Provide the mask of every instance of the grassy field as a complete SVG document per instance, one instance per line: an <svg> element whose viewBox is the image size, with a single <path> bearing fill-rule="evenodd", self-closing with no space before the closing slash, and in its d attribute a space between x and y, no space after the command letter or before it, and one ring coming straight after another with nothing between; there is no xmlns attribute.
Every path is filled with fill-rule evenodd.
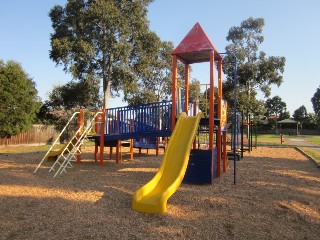
<svg viewBox="0 0 320 240"><path fill-rule="evenodd" d="M271 134L259 134L257 137L257 142L258 144L269 143L276 144L280 144L280 137L279 135Z"/></svg>
<svg viewBox="0 0 320 240"><path fill-rule="evenodd" d="M315 144L319 145L320 147L320 136L309 136L308 139L309 142Z"/></svg>
<svg viewBox="0 0 320 240"><path fill-rule="evenodd" d="M280 139L280 135L272 134L260 134L257 136L258 144L268 143L279 144L279 145L281 144ZM297 136L293 135L289 136L287 135L283 135L284 139L289 138L297 138L302 139L309 143L315 144L319 146L320 146L320 136L302 135Z"/></svg>
<svg viewBox="0 0 320 240"><path fill-rule="evenodd" d="M319 163L320 161L320 153L308 148L302 147L301 149L307 154L313 158L314 159L318 161Z"/></svg>
<svg viewBox="0 0 320 240"><path fill-rule="evenodd" d="M48 151L51 146L52 145L12 145L8 146L1 146L0 149L0 154L13 154L31 152L35 152ZM60 146L62 146L61 144Z"/></svg>
<svg viewBox="0 0 320 240"><path fill-rule="evenodd" d="M286 135L282 137L284 137L284 141L283 146L296 146L296 143L287 141L286 139L290 138L295 139L300 139L305 141L307 146L308 143L320 147L320 136L303 135L295 136L290 136ZM259 146L268 145L277 146L281 145L280 135L270 134L261 134L257 136L257 145ZM320 153L317 151L311 148L304 147L300 147L304 152L313 158L317 161L320 162Z"/></svg>
<svg viewBox="0 0 320 240"><path fill-rule="evenodd" d="M0 154L14 154L32 152L45 152L49 150L51 146L52 145L11 145L9 146L0 146ZM63 144L59 144L55 146L55 150L60 148L64 145ZM84 145L89 146L95 145L94 144L94 142L89 142Z"/></svg>

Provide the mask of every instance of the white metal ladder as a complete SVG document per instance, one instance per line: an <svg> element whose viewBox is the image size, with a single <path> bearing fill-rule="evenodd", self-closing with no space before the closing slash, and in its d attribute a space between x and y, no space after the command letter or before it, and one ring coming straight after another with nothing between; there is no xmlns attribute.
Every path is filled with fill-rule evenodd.
<svg viewBox="0 0 320 240"><path fill-rule="evenodd" d="M59 173L66 172L66 168L72 167L71 162L76 161L76 155L81 153L81 147L86 139L87 141L88 139L87 137L89 133L91 133L93 128L95 124L95 120L98 115L103 112L97 112L91 120L89 121L87 126L85 128L85 124L82 124L63 148L54 163L48 172L55 171L54 177L56 177ZM37 167L34 172L35 173L47 158L54 147L58 142L60 136L64 133L71 122L80 112L75 112L70 119L53 144L41 161Z"/></svg>
<svg viewBox="0 0 320 240"><path fill-rule="evenodd" d="M88 134L93 131L92 130L94 126L96 117L100 114L103 112L97 112L94 116L90 121L86 127L84 125L80 127L73 137L72 140L74 139L76 141L70 141L67 146L65 152L61 153L58 158L48 172L55 171L54 177L55 177L60 173L67 172L66 168L72 167L74 166L70 163L72 162L76 162L77 158L75 157L79 154L81 154L81 147L86 140L88 140ZM58 167L56 171L55 169L57 164ZM83 131L81 129L85 128Z"/></svg>
<svg viewBox="0 0 320 240"><path fill-rule="evenodd" d="M64 128L63 128L58 136L52 145L47 152L38 165L35 170L34 173L38 172L37 171L43 163L47 158L48 157L50 152L59 144L59 140L62 135L63 134L65 133L70 124L80 112L75 112L70 118L68 122L66 124Z"/></svg>

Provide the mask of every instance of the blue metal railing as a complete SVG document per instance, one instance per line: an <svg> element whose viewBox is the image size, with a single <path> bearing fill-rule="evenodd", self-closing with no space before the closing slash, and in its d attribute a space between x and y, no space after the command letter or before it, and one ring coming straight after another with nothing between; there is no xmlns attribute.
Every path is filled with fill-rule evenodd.
<svg viewBox="0 0 320 240"><path fill-rule="evenodd" d="M133 133L156 132L164 132L171 131L171 115L172 103L163 101L164 102L159 102L147 104L127 106L126 107L110 108L106 110L106 135L112 135Z"/></svg>

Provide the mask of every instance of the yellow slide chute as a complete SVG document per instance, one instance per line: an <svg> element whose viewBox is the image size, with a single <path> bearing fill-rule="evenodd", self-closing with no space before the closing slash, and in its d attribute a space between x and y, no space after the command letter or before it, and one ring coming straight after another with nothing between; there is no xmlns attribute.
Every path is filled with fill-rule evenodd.
<svg viewBox="0 0 320 240"><path fill-rule="evenodd" d="M46 161L53 161L57 160L58 156L64 151L69 151L70 152L75 145L77 141L77 138L73 137L63 145L60 149L56 150L52 150L49 152L47 154L45 158ZM68 152L64 152L66 153Z"/></svg>
<svg viewBox="0 0 320 240"><path fill-rule="evenodd" d="M191 147L203 113L199 113L196 117L187 117L185 113L180 113L178 120L171 137L167 148L160 167L154 178L134 193L132 204L132 208L136 211L150 213L164 213L166 210L167 201L170 197L178 188L183 180L188 163Z"/></svg>

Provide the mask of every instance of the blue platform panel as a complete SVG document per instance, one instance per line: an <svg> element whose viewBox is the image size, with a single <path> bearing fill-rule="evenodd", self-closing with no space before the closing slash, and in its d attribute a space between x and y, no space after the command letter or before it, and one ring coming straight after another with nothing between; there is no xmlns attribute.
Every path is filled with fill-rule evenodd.
<svg viewBox="0 0 320 240"><path fill-rule="evenodd" d="M187 169L184 178L183 182L185 183L200 184L212 184L217 175L217 153L216 149L212 150L191 149L190 155Z"/></svg>

